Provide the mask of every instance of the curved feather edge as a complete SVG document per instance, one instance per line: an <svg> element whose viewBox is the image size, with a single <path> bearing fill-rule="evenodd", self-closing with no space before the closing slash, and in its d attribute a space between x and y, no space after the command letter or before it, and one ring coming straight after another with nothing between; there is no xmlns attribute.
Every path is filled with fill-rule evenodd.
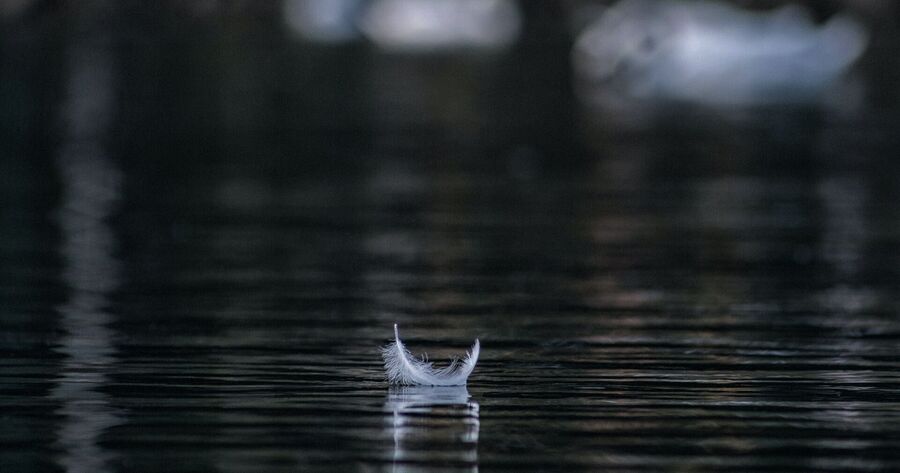
<svg viewBox="0 0 900 473"><path fill-rule="evenodd" d="M381 349L388 382L393 385L455 386L465 386L468 378L477 363L480 350L480 341L476 339L471 349L462 360L454 359L447 367L438 369L425 357L417 358L405 347L399 336L398 325L394 324L395 340Z"/></svg>

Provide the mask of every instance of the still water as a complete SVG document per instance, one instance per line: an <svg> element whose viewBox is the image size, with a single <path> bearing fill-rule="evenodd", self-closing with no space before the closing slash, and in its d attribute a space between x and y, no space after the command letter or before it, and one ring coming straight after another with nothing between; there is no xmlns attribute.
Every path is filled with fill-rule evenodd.
<svg viewBox="0 0 900 473"><path fill-rule="evenodd" d="M802 113L615 135L596 131L570 96L565 42L544 38L499 58L425 60L384 57L355 46L319 49L295 44L260 24L231 20L190 24L189 34L164 20L86 34L70 19L37 21L6 35L0 72L3 145L0 154L0 465L3 472L223 471L884 471L900 469L900 203L895 126L880 113L841 120ZM467 388L388 388L377 348L389 340L396 321L409 347L439 361L481 339L483 353Z"/></svg>

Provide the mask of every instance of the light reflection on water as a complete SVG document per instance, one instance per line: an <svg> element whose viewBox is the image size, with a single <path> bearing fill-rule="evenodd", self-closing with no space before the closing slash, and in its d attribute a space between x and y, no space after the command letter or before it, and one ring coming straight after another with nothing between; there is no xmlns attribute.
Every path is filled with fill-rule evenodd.
<svg viewBox="0 0 900 473"><path fill-rule="evenodd" d="M108 221L121 199L121 174L107 154L106 145L115 107L113 58L108 44L90 36L70 45L65 59L68 69L61 120L64 132L57 162L62 184L61 206L58 217L62 238L61 251L63 263L62 278L69 291L66 302L59 307L60 327L63 333L56 350L65 356L56 385L49 396L61 404L57 412L64 418L58 429L56 443L60 449L59 464L66 472L111 472L109 463L115 456L99 444L106 429L124 422L120 411L110 406L110 398L103 390L108 382L108 374L116 360L115 333L109 326L115 317L108 311L109 296L120 284L121 266L113 254L116 249L116 237Z"/></svg>

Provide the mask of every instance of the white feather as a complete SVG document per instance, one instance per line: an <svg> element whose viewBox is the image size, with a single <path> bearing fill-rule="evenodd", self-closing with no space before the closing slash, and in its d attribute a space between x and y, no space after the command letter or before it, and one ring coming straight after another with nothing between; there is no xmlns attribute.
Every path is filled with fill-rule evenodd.
<svg viewBox="0 0 900 473"><path fill-rule="evenodd" d="M480 350L480 342L476 339L471 349L462 360L455 359L445 368L437 369L424 356L420 359L416 358L406 349L399 336L397 324L394 324L395 339L392 343L382 348L382 356L384 360L386 375L390 384L397 385L452 386L465 386L468 378L477 363Z"/></svg>

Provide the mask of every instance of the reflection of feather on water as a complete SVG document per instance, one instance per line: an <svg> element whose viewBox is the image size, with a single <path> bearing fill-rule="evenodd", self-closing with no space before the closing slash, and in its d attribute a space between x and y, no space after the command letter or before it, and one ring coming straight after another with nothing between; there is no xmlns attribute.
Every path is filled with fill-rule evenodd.
<svg viewBox="0 0 900 473"><path fill-rule="evenodd" d="M479 434L479 404L471 399L465 386L444 386L440 387L422 386L391 387L384 409L392 414L389 429L394 441L394 449L392 457L394 471L402 471L407 464L418 471L423 463L438 463L442 465L456 465L455 469L446 467L446 471L477 471L477 446Z"/></svg>
<svg viewBox="0 0 900 473"><path fill-rule="evenodd" d="M573 60L580 83L589 88L604 88L617 94L639 100L685 102L716 106L745 106L817 102L829 87L859 58L866 46L867 34L862 26L848 17L838 15L822 26L815 25L803 8L791 6L768 12L751 12L711 1L645 0L626 0L613 7L581 34L575 46Z"/></svg>
<svg viewBox="0 0 900 473"><path fill-rule="evenodd" d="M462 360L454 359L447 367L438 369L424 357L420 359L415 358L406 348L400 339L397 324L394 325L395 341L382 348L382 354L384 361L387 379L391 384L406 385L445 386L464 386L467 381L477 362L480 350L480 344L477 338L471 350Z"/></svg>
<svg viewBox="0 0 900 473"><path fill-rule="evenodd" d="M388 399L385 407L390 410L408 413L426 413L436 406L465 406L469 404L470 394L465 386L396 386L390 388ZM477 418L477 404L475 404L475 413Z"/></svg>

